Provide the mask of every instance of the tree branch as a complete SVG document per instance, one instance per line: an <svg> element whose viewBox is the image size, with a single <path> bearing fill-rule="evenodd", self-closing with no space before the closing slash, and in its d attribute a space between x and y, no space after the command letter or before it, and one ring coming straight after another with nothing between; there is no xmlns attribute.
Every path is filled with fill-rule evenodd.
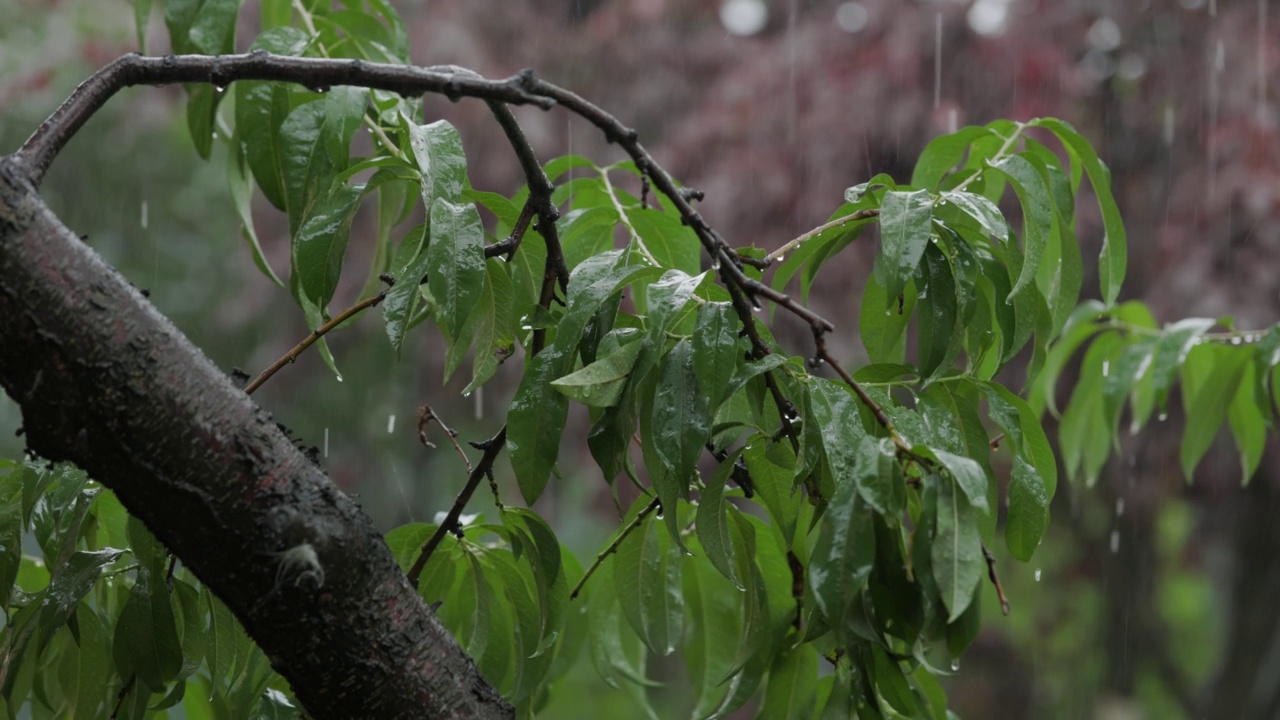
<svg viewBox="0 0 1280 720"><path fill-rule="evenodd" d="M491 687L411 587L369 517L293 445L266 411L262 410L134 288L58 220L39 197L26 175L31 166L0 157L0 386L20 404L29 449L49 459L73 461L106 486L236 614L315 719L363 717L511 718L514 710ZM325 571L324 587L277 585L278 551L310 543Z"/></svg>
<svg viewBox="0 0 1280 720"><path fill-rule="evenodd" d="M58 153L92 115L122 88L138 85L164 85L178 83L207 83L224 88L238 80L256 80L290 82L318 89L339 85L357 86L389 91L414 98L430 91L454 99L465 96L516 104L531 104L547 110L555 104L552 99L536 96L524 89L522 77L499 80L487 80L470 73L426 69L412 66L372 63L357 59L329 59L281 56L261 51L246 54L219 56L190 55L157 57L134 54L124 55L102 68L82 83L31 135L16 154L33 185L39 186L46 171Z"/></svg>

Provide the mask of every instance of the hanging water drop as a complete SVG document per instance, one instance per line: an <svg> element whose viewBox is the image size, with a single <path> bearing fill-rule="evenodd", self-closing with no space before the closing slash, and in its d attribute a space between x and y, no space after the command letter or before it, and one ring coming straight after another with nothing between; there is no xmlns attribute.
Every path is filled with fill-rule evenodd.
<svg viewBox="0 0 1280 720"><path fill-rule="evenodd" d="M1239 346L1242 342L1241 336L1233 336L1231 339L1231 344Z"/></svg>
<svg viewBox="0 0 1280 720"><path fill-rule="evenodd" d="M1158 416L1158 420L1162 422L1166 421L1169 415L1165 412L1161 412Z"/></svg>
<svg viewBox="0 0 1280 720"><path fill-rule="evenodd" d="M958 672L960 666L960 662L958 658L952 660L950 665L952 672Z"/></svg>

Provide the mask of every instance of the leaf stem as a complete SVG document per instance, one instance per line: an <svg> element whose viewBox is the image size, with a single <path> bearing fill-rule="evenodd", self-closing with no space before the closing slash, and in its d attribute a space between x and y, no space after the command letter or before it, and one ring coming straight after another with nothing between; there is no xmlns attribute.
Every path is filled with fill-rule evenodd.
<svg viewBox="0 0 1280 720"><path fill-rule="evenodd" d="M1008 152L1020 137L1027 125L1024 123L1019 122L1015 124L1015 129L993 157L987 161L988 163L997 162L1005 157ZM982 172L977 172L967 178L949 192L961 192L980 176Z"/></svg>
<svg viewBox="0 0 1280 720"><path fill-rule="evenodd" d="M366 309L377 306L385 299L389 287L375 295L360 301L340 313L313 331L289 351L280 357L244 388L245 394L251 394L287 364L291 364L308 348L322 337L342 323Z"/></svg>
<svg viewBox="0 0 1280 720"><path fill-rule="evenodd" d="M806 241L830 229L842 226L853 221L879 216L880 212L878 208L858 210L858 211L823 224L800 235L784 244L764 257L762 261L765 267L783 259L789 253Z"/></svg>
<svg viewBox="0 0 1280 720"><path fill-rule="evenodd" d="M594 573L608 556L614 553L630 533L638 527L649 514L660 506L660 500L655 497L648 505L637 513L636 517L623 528L611 543L598 554L593 562L576 584L572 590L569 597L571 601L577 598L587 581Z"/></svg>

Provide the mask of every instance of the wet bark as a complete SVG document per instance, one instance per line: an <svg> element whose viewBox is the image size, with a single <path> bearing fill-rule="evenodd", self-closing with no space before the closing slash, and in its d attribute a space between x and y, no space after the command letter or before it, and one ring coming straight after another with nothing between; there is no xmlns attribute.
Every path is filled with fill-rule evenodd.
<svg viewBox="0 0 1280 720"><path fill-rule="evenodd" d="M74 462L107 487L233 610L314 718L507 718L514 714L415 593L367 516L294 446L283 430L117 272L65 227L36 194L25 165L11 157L0 158L0 385L21 407L28 448L46 458ZM277 581L280 552L311 545L324 576Z"/></svg>

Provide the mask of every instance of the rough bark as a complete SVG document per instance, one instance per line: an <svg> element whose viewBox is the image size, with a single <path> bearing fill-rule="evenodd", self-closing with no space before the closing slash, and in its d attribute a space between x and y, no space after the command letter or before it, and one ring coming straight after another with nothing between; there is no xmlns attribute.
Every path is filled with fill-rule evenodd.
<svg viewBox="0 0 1280 720"><path fill-rule="evenodd" d="M513 714L416 594L367 516L294 446L283 430L117 272L65 227L37 195L26 164L11 156L0 159L0 384L21 407L29 449L49 459L73 461L106 486L233 610L314 718L503 718ZM281 552L310 543L323 570L323 585L295 573L277 577Z"/></svg>

